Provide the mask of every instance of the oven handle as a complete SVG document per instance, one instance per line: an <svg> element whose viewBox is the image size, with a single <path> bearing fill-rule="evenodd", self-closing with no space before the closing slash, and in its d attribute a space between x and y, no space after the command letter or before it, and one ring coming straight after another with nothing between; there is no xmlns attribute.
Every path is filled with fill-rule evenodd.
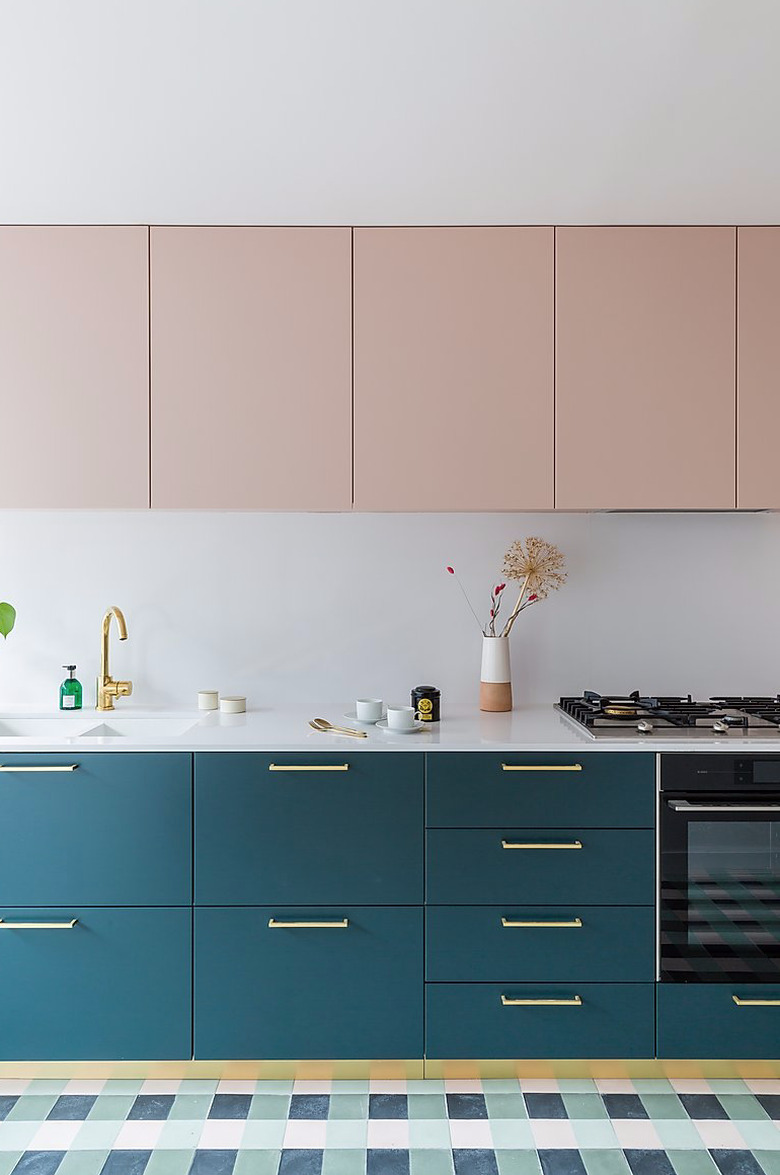
<svg viewBox="0 0 780 1175"><path fill-rule="evenodd" d="M767 804L709 803L692 803L686 800L667 800L668 805L673 811L680 812L767 812L780 811L780 803Z"/></svg>

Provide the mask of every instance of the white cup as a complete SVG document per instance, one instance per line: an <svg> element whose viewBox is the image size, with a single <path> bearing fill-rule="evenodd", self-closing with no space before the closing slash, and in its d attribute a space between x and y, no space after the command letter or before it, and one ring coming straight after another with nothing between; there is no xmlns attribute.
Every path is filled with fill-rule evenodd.
<svg viewBox="0 0 780 1175"><path fill-rule="evenodd" d="M378 721L382 718L383 708L383 701L380 699L357 699L355 704L356 710L356 716L359 720L367 722L374 722Z"/></svg>
<svg viewBox="0 0 780 1175"><path fill-rule="evenodd" d="M416 711L411 706L395 707L388 705L387 712L388 729L408 730L413 728L418 716Z"/></svg>

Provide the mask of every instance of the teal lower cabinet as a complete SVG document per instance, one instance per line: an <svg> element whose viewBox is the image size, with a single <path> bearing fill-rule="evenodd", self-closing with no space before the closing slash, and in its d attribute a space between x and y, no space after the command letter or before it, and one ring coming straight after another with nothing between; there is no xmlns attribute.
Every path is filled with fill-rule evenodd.
<svg viewBox="0 0 780 1175"><path fill-rule="evenodd" d="M423 913L421 907L200 907L195 913L195 1059L345 1059L418 1058L423 1056Z"/></svg>
<svg viewBox="0 0 780 1175"><path fill-rule="evenodd" d="M655 838L652 829L565 829L511 828L507 829L430 829L427 834L428 861L427 901L432 904L490 904L521 901L524 905L616 904L650 905L654 903Z"/></svg>
<svg viewBox="0 0 780 1175"><path fill-rule="evenodd" d="M536 984L430 983L426 984L426 1055L429 1059L646 1058L653 1057L655 1024L654 987L652 983L621 984L609 983Z"/></svg>
<svg viewBox="0 0 780 1175"><path fill-rule="evenodd" d="M761 984L663 983L658 985L657 1034L658 1057L664 1059L778 1059L780 1055L780 985Z"/></svg>
<svg viewBox="0 0 780 1175"><path fill-rule="evenodd" d="M191 908L6 908L0 908L0 1061L56 1061L189 1059L191 1055Z"/></svg>
<svg viewBox="0 0 780 1175"><path fill-rule="evenodd" d="M653 907L590 907L576 904L568 907L486 906L428 906L426 917L426 977L429 982L493 982L505 975L522 975L527 982L601 981L606 982L652 982L654 978L654 945L655 917Z"/></svg>

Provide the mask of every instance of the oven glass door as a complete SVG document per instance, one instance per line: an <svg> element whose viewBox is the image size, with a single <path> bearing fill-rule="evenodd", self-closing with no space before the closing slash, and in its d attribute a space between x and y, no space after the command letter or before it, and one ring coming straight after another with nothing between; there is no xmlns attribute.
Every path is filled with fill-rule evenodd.
<svg viewBox="0 0 780 1175"><path fill-rule="evenodd" d="M661 794L660 979L681 982L780 982L780 794L728 799L722 793L709 796L701 793L682 795Z"/></svg>

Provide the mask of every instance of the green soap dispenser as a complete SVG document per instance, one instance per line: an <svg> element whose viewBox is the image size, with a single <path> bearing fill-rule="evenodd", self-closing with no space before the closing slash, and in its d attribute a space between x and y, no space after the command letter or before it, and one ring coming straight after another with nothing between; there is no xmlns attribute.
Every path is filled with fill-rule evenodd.
<svg viewBox="0 0 780 1175"><path fill-rule="evenodd" d="M83 692L81 683L74 676L76 665L66 665L62 667L69 671L69 677L62 682L60 689L60 695L59 708L62 710L78 710L82 709Z"/></svg>

